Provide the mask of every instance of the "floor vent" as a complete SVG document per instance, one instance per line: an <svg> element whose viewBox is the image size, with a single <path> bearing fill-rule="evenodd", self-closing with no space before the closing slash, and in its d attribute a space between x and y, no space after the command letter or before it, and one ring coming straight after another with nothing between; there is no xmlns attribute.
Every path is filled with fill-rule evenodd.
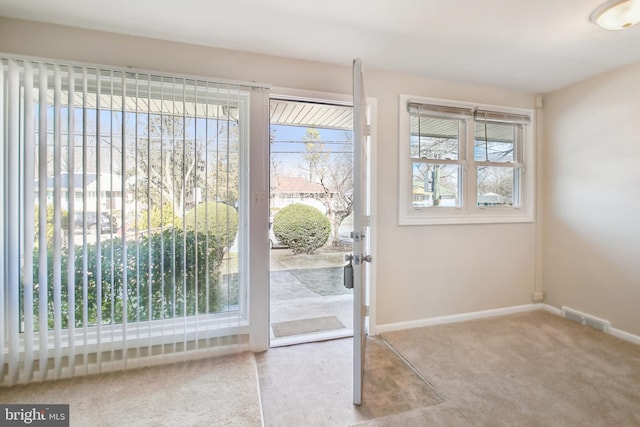
<svg viewBox="0 0 640 427"><path fill-rule="evenodd" d="M606 332L610 331L610 322L581 312L568 307L562 306L562 315L567 319L574 321L583 325L588 326Z"/></svg>

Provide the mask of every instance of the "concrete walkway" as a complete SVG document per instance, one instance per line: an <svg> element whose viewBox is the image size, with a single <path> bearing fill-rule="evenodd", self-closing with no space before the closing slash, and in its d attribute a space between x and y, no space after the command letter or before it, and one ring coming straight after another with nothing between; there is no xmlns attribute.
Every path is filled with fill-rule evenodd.
<svg viewBox="0 0 640 427"><path fill-rule="evenodd" d="M322 295L313 291L312 287L306 286L299 278L292 274L291 270L327 268L327 270L344 265L344 252L322 251L312 255L293 255L291 251L287 249L271 250L270 292L271 296L271 323L293 320L309 319L330 316L334 316L345 326L345 330L336 330L336 332L343 333L352 328L353 318L353 305L352 292L339 295ZM271 330L271 339L276 338ZM335 286L342 286L342 281L340 283ZM327 280L331 280L328 273Z"/></svg>

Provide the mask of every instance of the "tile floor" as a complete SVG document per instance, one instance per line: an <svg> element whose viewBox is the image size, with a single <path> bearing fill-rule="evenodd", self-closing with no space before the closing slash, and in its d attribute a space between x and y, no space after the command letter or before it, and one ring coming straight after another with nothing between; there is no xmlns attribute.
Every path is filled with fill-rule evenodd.
<svg viewBox="0 0 640 427"><path fill-rule="evenodd" d="M379 338L369 338L367 344L367 355L365 366L364 400L361 406L353 406L352 401L352 339L343 339L271 349L267 352L256 355L265 426L344 426L421 407L437 404L441 401L440 396L420 378L394 353Z"/></svg>

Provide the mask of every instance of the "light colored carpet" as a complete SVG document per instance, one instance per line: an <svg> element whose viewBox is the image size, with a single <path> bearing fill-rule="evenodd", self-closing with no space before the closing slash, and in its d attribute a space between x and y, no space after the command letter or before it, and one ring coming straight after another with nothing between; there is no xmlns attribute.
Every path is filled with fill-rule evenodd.
<svg viewBox="0 0 640 427"><path fill-rule="evenodd" d="M255 358L252 352L234 355L114 373L90 376L0 389L0 403L70 403L70 426L217 426L258 427L263 425Z"/></svg>
<svg viewBox="0 0 640 427"><path fill-rule="evenodd" d="M416 426L420 425L449 426L640 426L640 347L593 329L542 311L536 311L500 317L400 331L384 334L385 338L443 394L445 401L441 404L364 422L357 426Z"/></svg>
<svg viewBox="0 0 640 427"><path fill-rule="evenodd" d="M417 408L421 408L435 405L443 401L442 396L418 375L396 354L380 338L369 337L366 341L365 365L362 398L362 405L357 410L369 418L376 418L404 412Z"/></svg>
<svg viewBox="0 0 640 427"><path fill-rule="evenodd" d="M317 332L346 328L335 316L324 316L322 317L276 322L271 324L275 337L281 337L299 335Z"/></svg>

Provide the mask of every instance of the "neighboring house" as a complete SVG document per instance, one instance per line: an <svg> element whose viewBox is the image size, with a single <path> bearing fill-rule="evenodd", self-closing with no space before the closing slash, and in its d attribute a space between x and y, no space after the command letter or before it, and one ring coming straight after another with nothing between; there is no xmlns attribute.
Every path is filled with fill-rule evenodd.
<svg viewBox="0 0 640 427"><path fill-rule="evenodd" d="M98 174L73 174L73 183L75 196L74 201L74 210L84 210L86 202L86 210L91 211L97 211L98 198L100 201L100 210L105 211L110 210L119 211L123 208L122 185L121 175L100 174L99 191L98 195ZM60 175L61 207L64 210L69 210L69 184L70 174L64 173ZM47 199L48 203L53 203L55 181L54 177L47 178ZM39 197L39 181L35 181L35 197L37 201ZM86 181L87 195L84 194L84 181L86 175Z"/></svg>
<svg viewBox="0 0 640 427"><path fill-rule="evenodd" d="M485 206L511 205L512 203L511 199L493 192L489 192L478 196L478 200L477 201L478 205Z"/></svg>
<svg viewBox="0 0 640 427"><path fill-rule="evenodd" d="M422 207L433 206L433 191L425 190L424 182L418 181L414 181L413 186L413 207ZM440 186L439 193L439 206L456 206L455 192L443 186Z"/></svg>
<svg viewBox="0 0 640 427"><path fill-rule="evenodd" d="M324 188L320 184L307 181L306 179L298 177L289 177L277 176L272 178L270 187L271 193L271 209L280 209L288 205L296 203L306 204L317 208L324 213L326 209L319 199L325 198L325 193Z"/></svg>
<svg viewBox="0 0 640 427"><path fill-rule="evenodd" d="M433 192L424 190L424 183L417 181L413 182L413 207L422 207L433 206ZM509 198L492 192L490 192L478 196L477 203L481 206L492 206L511 205L513 201ZM455 193L446 187L440 186L440 206L455 206Z"/></svg>

